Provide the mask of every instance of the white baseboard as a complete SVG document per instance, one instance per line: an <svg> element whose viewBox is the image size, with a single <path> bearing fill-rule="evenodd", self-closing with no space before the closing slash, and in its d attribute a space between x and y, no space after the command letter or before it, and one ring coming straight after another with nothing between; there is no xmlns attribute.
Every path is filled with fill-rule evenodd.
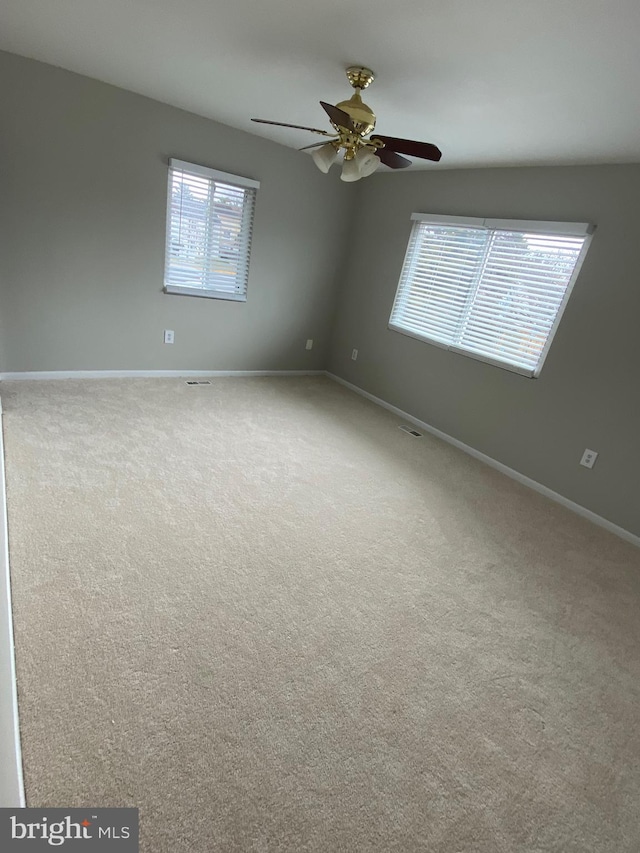
<svg viewBox="0 0 640 853"><path fill-rule="evenodd" d="M188 377L245 377L325 375L325 370L75 370L73 371L29 371L0 373L0 380L12 381L21 380L94 379L127 378L165 378Z"/></svg>
<svg viewBox="0 0 640 853"><path fill-rule="evenodd" d="M15 661L15 652L12 620L11 589L9 562L3 438L2 433L2 413L0 405L0 618L0 807L9 808L25 807L25 799L19 729Z"/></svg>
<svg viewBox="0 0 640 853"><path fill-rule="evenodd" d="M581 516L636 546L640 548L640 537L589 510L534 480L434 427L334 374L327 371L326 375L333 380L411 423L418 426L425 431L453 445L466 453L515 480L571 510Z"/></svg>

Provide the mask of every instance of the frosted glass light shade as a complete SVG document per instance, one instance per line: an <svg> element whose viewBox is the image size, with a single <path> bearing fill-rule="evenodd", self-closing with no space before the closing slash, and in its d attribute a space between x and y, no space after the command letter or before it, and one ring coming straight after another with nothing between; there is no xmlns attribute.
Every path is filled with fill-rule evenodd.
<svg viewBox="0 0 640 853"><path fill-rule="evenodd" d="M326 143L326 144L316 149L311 155L317 167L324 173L328 173L331 166L336 160L338 152L335 146L331 143Z"/></svg>
<svg viewBox="0 0 640 853"><path fill-rule="evenodd" d="M380 159L374 152L367 148L361 148L356 155L354 159L358 166L359 172L361 177L366 177L374 173L380 165L381 163Z"/></svg>
<svg viewBox="0 0 640 853"><path fill-rule="evenodd" d="M348 182L358 181L361 177L359 166L357 162L357 158L354 158L350 160L344 160L341 175L341 180Z"/></svg>

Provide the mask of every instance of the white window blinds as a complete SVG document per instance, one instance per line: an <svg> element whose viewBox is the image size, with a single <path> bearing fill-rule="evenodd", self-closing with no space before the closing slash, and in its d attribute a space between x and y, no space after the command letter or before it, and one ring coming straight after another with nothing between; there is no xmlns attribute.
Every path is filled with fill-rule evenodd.
<svg viewBox="0 0 640 853"><path fill-rule="evenodd" d="M591 229L587 224L466 219L455 217L434 217L414 213L414 223L389 324L390 328L529 376L538 375L585 253Z"/></svg>
<svg viewBox="0 0 640 853"><path fill-rule="evenodd" d="M246 300L250 250L256 192L259 182L171 158L169 172L165 274L165 291L169 292L242 301Z"/></svg>

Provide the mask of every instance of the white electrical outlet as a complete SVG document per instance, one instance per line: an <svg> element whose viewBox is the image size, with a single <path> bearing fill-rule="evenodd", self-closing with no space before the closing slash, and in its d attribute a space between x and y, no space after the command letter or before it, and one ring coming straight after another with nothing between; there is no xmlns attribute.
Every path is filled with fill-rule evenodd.
<svg viewBox="0 0 640 853"><path fill-rule="evenodd" d="M311 350L313 346L313 339L307 339L306 344L306 350Z"/></svg>
<svg viewBox="0 0 640 853"><path fill-rule="evenodd" d="M351 358L353 361L357 360L358 354L358 349L354 348L352 351Z"/></svg>
<svg viewBox="0 0 640 853"><path fill-rule="evenodd" d="M164 332L164 343L167 344L173 344L174 342L174 331L172 330L165 329Z"/></svg>
<svg viewBox="0 0 640 853"><path fill-rule="evenodd" d="M580 461L580 465L590 469L593 468L598 456L598 452L586 448Z"/></svg>

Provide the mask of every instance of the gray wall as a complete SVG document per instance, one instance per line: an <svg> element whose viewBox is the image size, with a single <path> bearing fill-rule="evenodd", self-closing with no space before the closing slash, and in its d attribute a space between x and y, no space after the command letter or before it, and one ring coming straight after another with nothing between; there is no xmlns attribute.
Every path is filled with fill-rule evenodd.
<svg viewBox="0 0 640 853"><path fill-rule="evenodd" d="M0 264L0 370L7 371L87 369L317 369L325 366L335 299L336 271L345 237L345 226L356 195L334 175L323 176L304 154L88 78L0 52ZM168 157L172 156L259 180L248 301L243 303L162 294ZM163 345L164 328L175 330L175 345ZM314 350L305 351L306 338L314 338Z"/></svg>
<svg viewBox="0 0 640 853"><path fill-rule="evenodd" d="M377 174L360 184L358 216L337 313L330 368L333 372L636 534L640 534L640 332L640 297L638 243L640 231L640 166L488 169ZM446 351L389 330L387 325L411 226L409 218L412 211L493 217L587 221L597 224L595 236L539 379L529 379ZM586 446L601 453L592 471L577 464ZM349 360L353 347L360 349L357 362Z"/></svg>
<svg viewBox="0 0 640 853"><path fill-rule="evenodd" d="M30 60L0 52L0 371L107 369L320 369L328 366L335 373L639 535L640 456L636 443L640 430L637 371L640 361L637 235L640 231L640 166L464 170L377 174L353 187L317 171L303 154L128 92ZM531 380L428 345L386 329L414 210L478 216L592 221L597 232L540 378ZM247 304L162 294L167 164L170 155L260 180ZM592 472L577 465L585 446L601 452ZM163 328L175 329L176 344L162 344ZM303 348L308 336L316 341L311 353ZM358 362L349 360L353 346L360 351Z"/></svg>

